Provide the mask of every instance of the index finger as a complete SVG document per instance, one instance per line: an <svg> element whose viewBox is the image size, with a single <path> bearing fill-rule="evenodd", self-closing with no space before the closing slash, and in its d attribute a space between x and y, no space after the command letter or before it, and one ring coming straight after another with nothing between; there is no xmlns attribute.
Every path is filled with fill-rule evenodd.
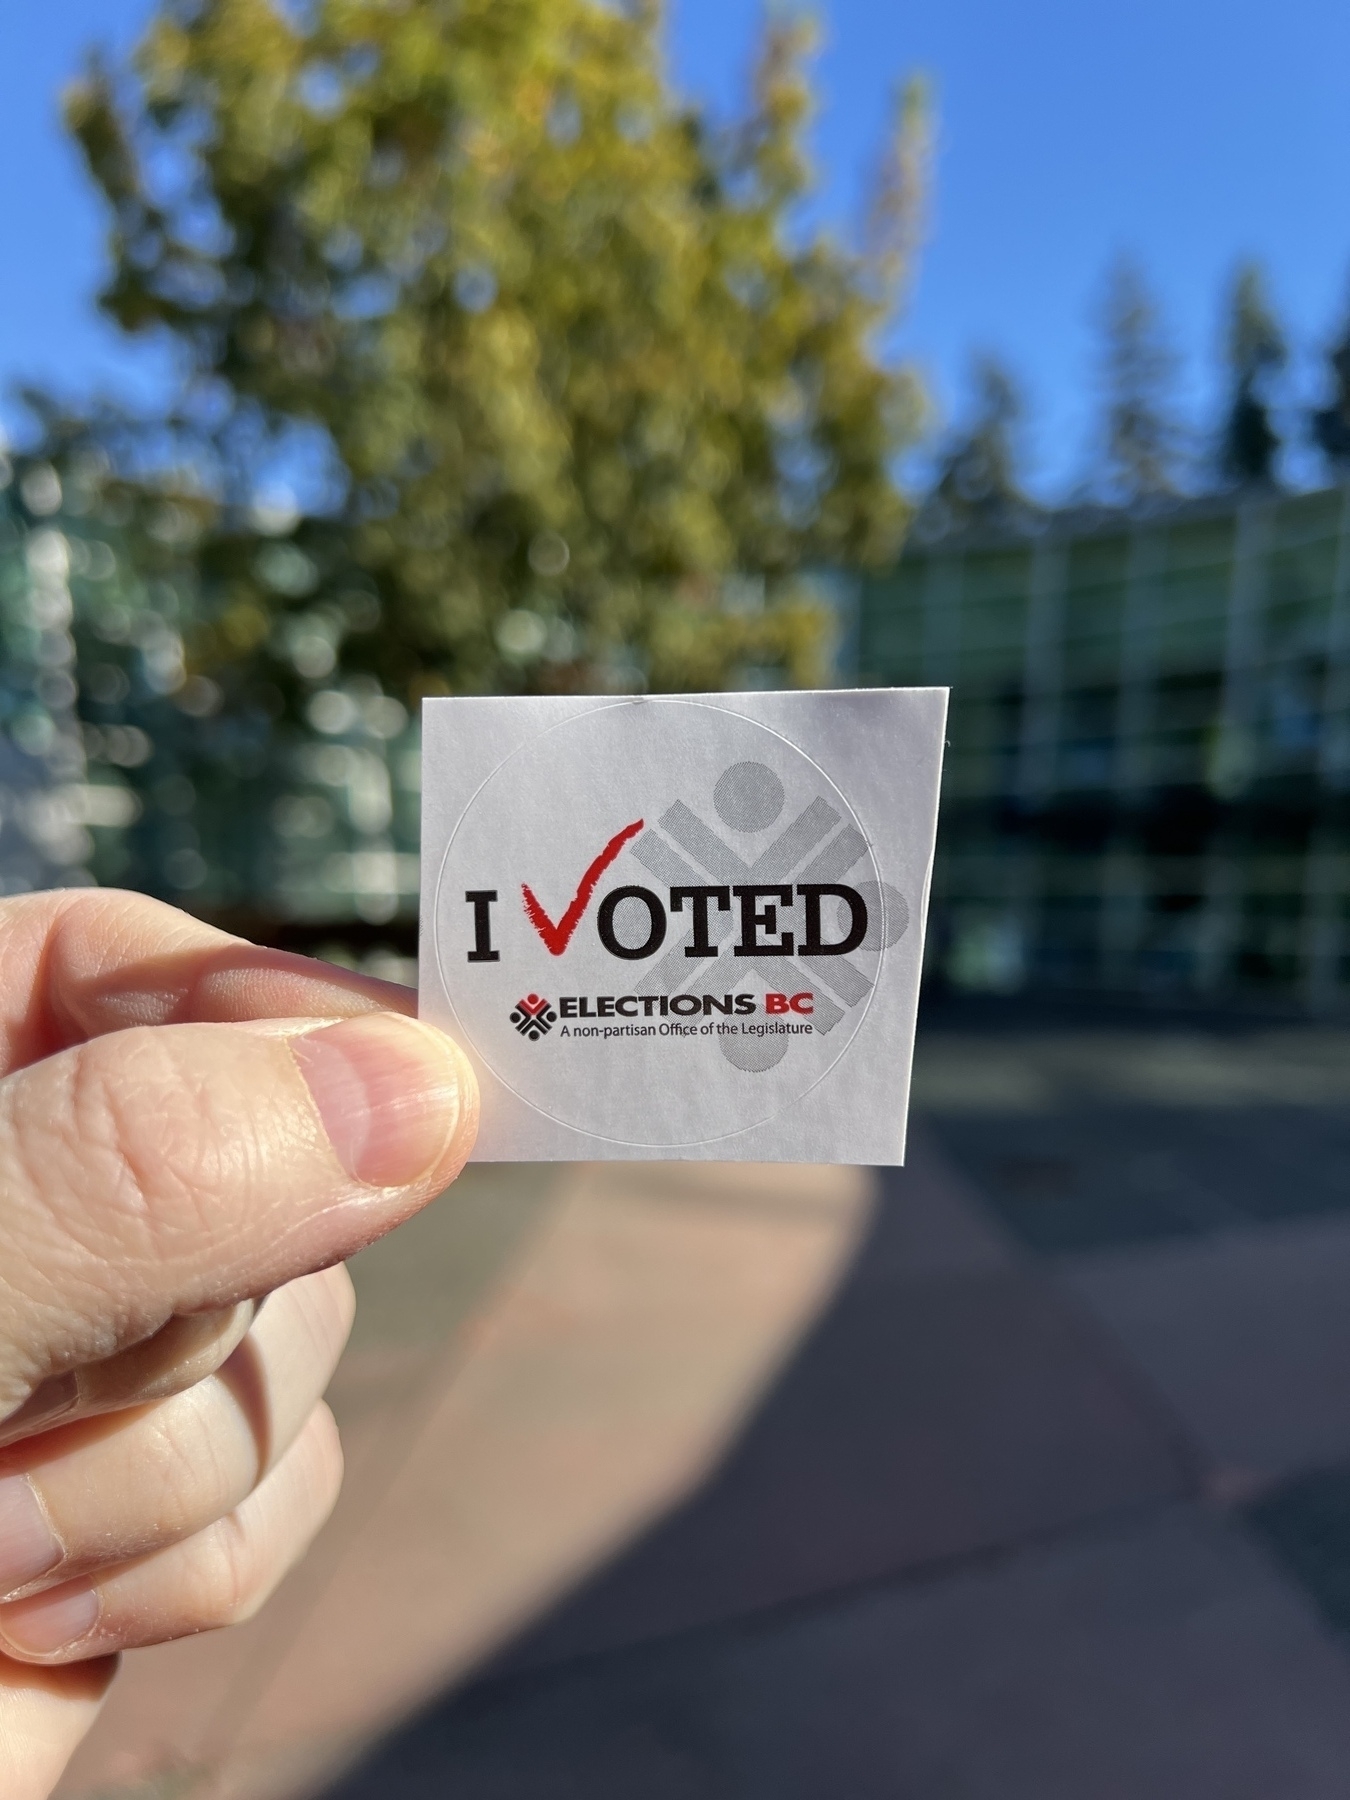
<svg viewBox="0 0 1350 1800"><path fill-rule="evenodd" d="M0 901L0 1075L105 1033L142 1025L243 1021L289 1017L343 1018L377 1010L415 1014L417 1000L411 990L295 954L254 945L146 896L121 891L80 889L30 895Z"/></svg>

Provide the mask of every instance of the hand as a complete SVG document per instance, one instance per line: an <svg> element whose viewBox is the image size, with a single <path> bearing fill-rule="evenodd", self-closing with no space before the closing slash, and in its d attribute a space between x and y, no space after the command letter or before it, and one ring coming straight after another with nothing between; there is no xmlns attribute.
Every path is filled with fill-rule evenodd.
<svg viewBox="0 0 1350 1800"><path fill-rule="evenodd" d="M455 1178L472 1147L478 1104L471 1070L449 1039L413 1020L407 991L241 942L138 895L82 891L0 902L0 1759L6 1800L44 1800L97 1712L122 1650L249 1618L309 1543L335 1501L342 1461L332 1418L320 1398L350 1328L353 1295L340 1261L408 1216Z"/></svg>

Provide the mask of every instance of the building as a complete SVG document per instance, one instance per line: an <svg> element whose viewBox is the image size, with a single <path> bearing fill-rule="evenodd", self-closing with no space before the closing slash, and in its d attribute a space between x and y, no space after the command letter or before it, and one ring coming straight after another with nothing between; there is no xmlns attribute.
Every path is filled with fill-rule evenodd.
<svg viewBox="0 0 1350 1800"><path fill-rule="evenodd" d="M1255 491L1134 512L1069 511L991 531L914 537L895 570L860 584L856 628L858 678L867 683L949 683L954 691L933 906L932 959L946 977L968 988L1048 987L1206 994L1261 991L1331 1008L1350 990L1350 486L1294 495Z"/></svg>
<svg viewBox="0 0 1350 1800"><path fill-rule="evenodd" d="M215 681L191 668L192 631L203 613L190 514L185 506L164 502L130 551L124 502L98 468L57 470L39 459L0 460L0 892L80 883L130 886L265 936L294 926L343 928L354 919L375 928L403 921L408 938L417 907L420 775L417 721L370 677L338 677L333 610L309 598L304 553L286 541L264 546L259 576L288 597L276 649L278 665L292 664L292 692L256 679L229 701Z"/></svg>
<svg viewBox="0 0 1350 1800"><path fill-rule="evenodd" d="M9 460L0 454L0 895L11 896L53 886L88 883L92 841L87 826L92 804L76 707L75 648L68 548L64 535L41 524L41 505L50 488L29 484L35 507L27 530L20 529L3 499L14 478Z"/></svg>
<svg viewBox="0 0 1350 1800"><path fill-rule="evenodd" d="M968 989L1066 988L1217 996L1246 990L1333 1008L1350 992L1350 486L1291 496L1259 490L1124 513L1084 510L1011 518L999 529L915 533L895 570L859 582L846 650L864 683L950 683L953 702L930 942L934 969ZM291 692L261 683L230 697L189 664L200 600L190 517L167 503L131 556L117 498L99 477L18 458L0 466L0 889L7 893L90 880L138 887L252 931L345 929L353 918L410 946L418 879L418 722L369 677L339 675L340 607L377 606L372 594L319 595L301 548L283 535L260 549L255 573L280 596L274 659Z"/></svg>

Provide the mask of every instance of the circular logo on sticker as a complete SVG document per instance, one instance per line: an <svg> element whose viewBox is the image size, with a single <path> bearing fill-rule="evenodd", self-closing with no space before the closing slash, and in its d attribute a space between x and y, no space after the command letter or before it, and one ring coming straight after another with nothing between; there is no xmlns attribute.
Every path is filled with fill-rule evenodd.
<svg viewBox="0 0 1350 1800"><path fill-rule="evenodd" d="M551 1119L614 1144L671 1151L709 1145L779 1116L818 1083L848 1047L866 1012L887 949L908 927L907 901L880 879L869 843L843 795L815 762L778 733L737 713L701 702L660 699L600 705L542 733L508 757L479 788L451 836L434 892L434 947L459 1028L483 1062L518 1097Z"/></svg>

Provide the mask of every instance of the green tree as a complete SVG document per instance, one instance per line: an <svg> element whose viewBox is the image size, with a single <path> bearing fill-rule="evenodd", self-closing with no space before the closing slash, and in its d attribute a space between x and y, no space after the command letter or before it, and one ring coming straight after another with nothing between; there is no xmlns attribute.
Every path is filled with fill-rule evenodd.
<svg viewBox="0 0 1350 1800"><path fill-rule="evenodd" d="M1228 479L1241 485L1274 483L1281 440L1272 417L1274 381L1287 360L1287 342L1270 303L1265 276L1259 264L1249 261L1239 269L1233 285L1227 329L1226 358L1230 374L1231 393L1222 434L1221 467Z"/></svg>
<svg viewBox="0 0 1350 1800"><path fill-rule="evenodd" d="M997 525L1031 509L1019 473L1024 402L1014 377L1000 360L988 354L975 357L971 369L972 406L966 423L957 428L942 451L928 509L928 523L947 529Z"/></svg>
<svg viewBox="0 0 1350 1800"><path fill-rule="evenodd" d="M1350 322L1347 322L1339 340L1331 346L1328 355L1331 395L1327 405L1314 411L1311 418L1313 437L1335 474L1342 475L1350 468Z"/></svg>
<svg viewBox="0 0 1350 1800"><path fill-rule="evenodd" d="M807 27L777 17L766 30L749 114L722 131L672 97L660 68L656 8L576 0L324 0L285 9L262 0L165 0L129 72L94 65L68 98L68 118L112 214L111 271L101 304L128 333L165 332L178 348L183 378L171 408L139 437L122 423L111 466L123 477L133 465L194 496L188 532L200 607L188 654L198 669L255 668L293 704L334 668L372 673L390 693L724 687L752 664L799 683L819 674L826 621L799 578L813 563L866 564L894 556L907 517L890 465L916 426L916 385L874 351L909 257L926 125L917 89L901 105L868 251L850 255L795 221L809 177L801 142L810 107ZM267 473L302 493L299 507L268 502Z"/></svg>
<svg viewBox="0 0 1350 1800"><path fill-rule="evenodd" d="M1182 436L1172 402L1178 364L1161 325L1158 307L1136 262L1122 257L1108 270L1099 315L1102 340L1099 375L1103 404L1100 487L1106 499L1127 505L1175 494L1179 484Z"/></svg>

